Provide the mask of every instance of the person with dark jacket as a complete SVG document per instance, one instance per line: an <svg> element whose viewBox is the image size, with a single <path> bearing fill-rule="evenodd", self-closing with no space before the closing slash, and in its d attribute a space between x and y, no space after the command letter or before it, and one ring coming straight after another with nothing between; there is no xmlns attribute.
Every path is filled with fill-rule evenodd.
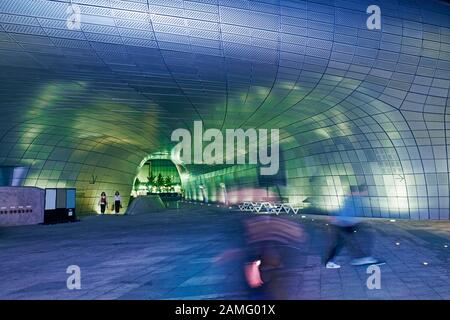
<svg viewBox="0 0 450 320"><path fill-rule="evenodd" d="M101 195L98 205L99 204L100 206L102 216L105 212L106 207L107 209L107 197L105 192L102 192Z"/></svg>

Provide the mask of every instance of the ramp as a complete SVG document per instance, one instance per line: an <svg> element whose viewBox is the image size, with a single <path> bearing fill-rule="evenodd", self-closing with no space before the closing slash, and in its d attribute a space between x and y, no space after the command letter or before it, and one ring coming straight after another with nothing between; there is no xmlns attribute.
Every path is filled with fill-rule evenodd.
<svg viewBox="0 0 450 320"><path fill-rule="evenodd" d="M140 196L134 199L127 209L126 214L131 215L141 214L145 214L155 212L160 212L166 209L165 205L161 199L158 195L150 195L146 196Z"/></svg>

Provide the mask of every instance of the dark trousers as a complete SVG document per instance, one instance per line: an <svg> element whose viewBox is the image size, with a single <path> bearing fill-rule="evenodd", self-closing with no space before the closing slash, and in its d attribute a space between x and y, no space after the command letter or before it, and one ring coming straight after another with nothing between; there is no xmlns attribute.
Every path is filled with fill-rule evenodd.
<svg viewBox="0 0 450 320"><path fill-rule="evenodd" d="M103 215L105 213L106 205L107 204L100 204L101 212Z"/></svg>
<svg viewBox="0 0 450 320"><path fill-rule="evenodd" d="M327 254L325 258L325 263L331 261L338 255L342 248L346 245L352 255L356 258L362 257L370 254L372 243L372 238L370 233L368 229L362 224L356 224L358 225L344 227L340 226L330 225L330 245Z"/></svg>
<svg viewBox="0 0 450 320"><path fill-rule="evenodd" d="M115 213L119 213L121 205L121 202L119 201L115 201L115 206L114 204L115 212Z"/></svg>

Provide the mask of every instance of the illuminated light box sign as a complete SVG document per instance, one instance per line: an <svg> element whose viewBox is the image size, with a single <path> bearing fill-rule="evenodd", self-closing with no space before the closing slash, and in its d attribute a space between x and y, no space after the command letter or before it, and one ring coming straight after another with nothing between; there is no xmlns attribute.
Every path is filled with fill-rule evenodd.
<svg viewBox="0 0 450 320"><path fill-rule="evenodd" d="M14 226L39 224L44 222L44 190L36 187L10 187L0 187L0 226Z"/></svg>
<svg viewBox="0 0 450 320"><path fill-rule="evenodd" d="M75 212L76 206L76 189L70 188L49 188L45 190L45 206L44 223L49 224L55 223L72 222L77 221Z"/></svg>

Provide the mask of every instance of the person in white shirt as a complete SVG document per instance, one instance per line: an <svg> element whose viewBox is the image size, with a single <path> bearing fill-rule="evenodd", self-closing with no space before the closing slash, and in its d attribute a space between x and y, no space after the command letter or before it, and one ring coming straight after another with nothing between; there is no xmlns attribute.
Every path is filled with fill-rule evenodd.
<svg viewBox="0 0 450 320"><path fill-rule="evenodd" d="M115 192L114 201L114 206L115 212L117 215L120 211L121 206L122 208L121 201L121 197L118 191Z"/></svg>

